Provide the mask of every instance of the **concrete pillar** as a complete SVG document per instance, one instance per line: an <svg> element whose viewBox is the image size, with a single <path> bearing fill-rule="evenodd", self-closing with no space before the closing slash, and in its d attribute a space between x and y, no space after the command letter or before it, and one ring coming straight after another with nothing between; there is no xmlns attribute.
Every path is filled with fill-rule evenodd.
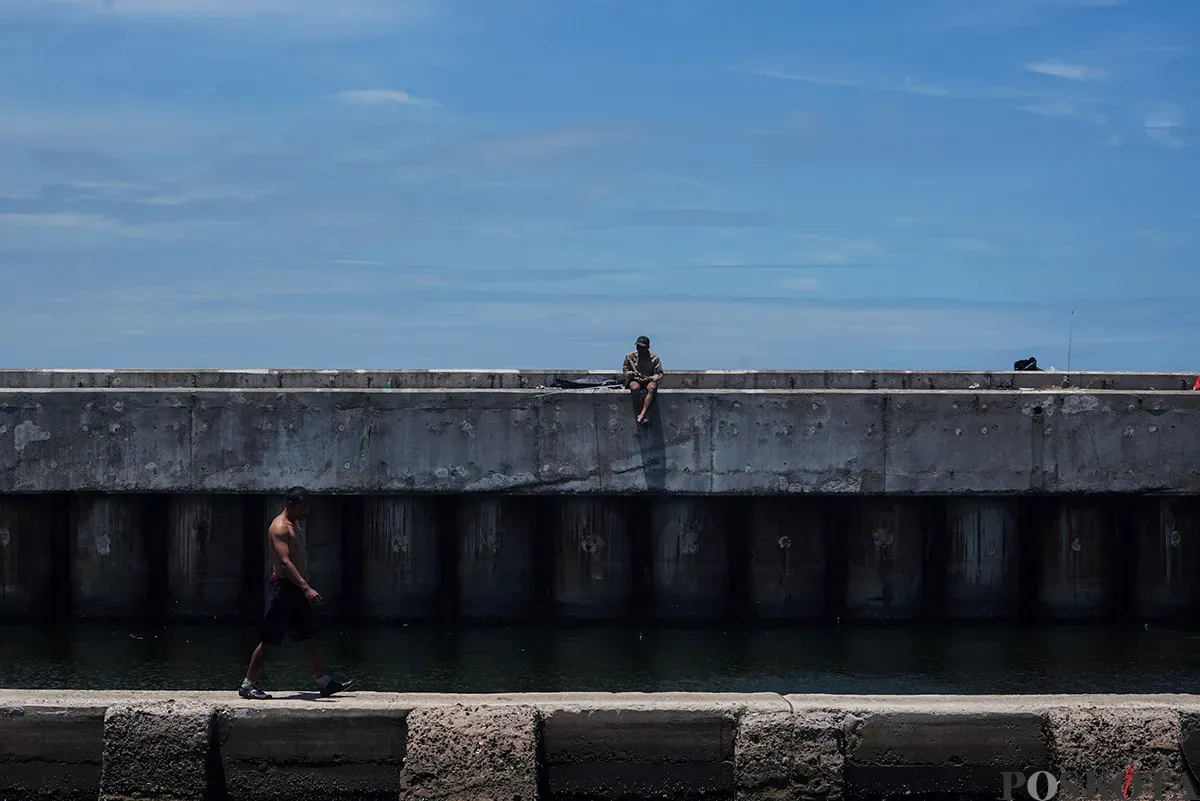
<svg viewBox="0 0 1200 801"><path fill-rule="evenodd" d="M660 619L696 619L715 618L726 614L730 607L730 576L728 534L722 499L707 497L674 498L665 497L652 500L651 524L653 535L653 582L654 616Z"/></svg>
<svg viewBox="0 0 1200 801"><path fill-rule="evenodd" d="M441 574L440 552L435 502L431 497L372 496L365 499L363 584L362 593L364 618L376 620L405 619L429 620L436 616Z"/></svg>
<svg viewBox="0 0 1200 801"><path fill-rule="evenodd" d="M945 617L956 620L1000 619L1015 616L1019 591L1018 524L1018 506L1015 499L993 499L951 498L946 500L945 510L948 536L943 612Z"/></svg>
<svg viewBox="0 0 1200 801"><path fill-rule="evenodd" d="M1132 582L1135 589L1136 609L1139 619L1162 620L1192 618L1200 597L1195 580L1200 571L1200 504L1194 496L1173 498L1148 498L1142 503L1136 527L1137 535L1136 580L1124 573L1117 580Z"/></svg>
<svg viewBox="0 0 1200 801"><path fill-rule="evenodd" d="M554 604L557 617L582 619L614 619L622 617L629 611L634 585L632 542L628 518L620 499L575 497L568 496L549 500L549 528L553 543L554 563Z"/></svg>
<svg viewBox="0 0 1200 801"><path fill-rule="evenodd" d="M1116 529L1116 520L1111 508L1104 500L1065 498L1058 500L1056 512L1044 525L1039 537L1039 614L1051 620L1079 620L1097 617L1105 612L1110 590L1109 572Z"/></svg>
<svg viewBox="0 0 1200 801"><path fill-rule="evenodd" d="M528 618L534 614L536 593L535 588L533 517L531 504L523 497L463 497L459 522L458 562L459 612L465 618L507 620Z"/></svg>
<svg viewBox="0 0 1200 801"><path fill-rule="evenodd" d="M228 618L237 616L245 572L244 518L240 501L236 496L190 494L172 496L169 500L167 554L170 616L178 619L201 618Z"/></svg>
<svg viewBox="0 0 1200 801"><path fill-rule="evenodd" d="M322 595L324 604L314 608L320 614L328 614L336 611L342 592L343 561L342 556L342 499L338 497L310 495L310 515L300 526L308 565L305 580ZM260 536L265 553L265 577L271 574L273 556L267 533L270 523L285 509L285 495L267 496L264 508L264 518L260 532L248 532L247 536Z"/></svg>
<svg viewBox="0 0 1200 801"><path fill-rule="evenodd" d="M921 616L923 601L924 563L926 534L920 498L856 498L850 502L846 522L847 591L845 609L847 617L854 619L897 620L914 619Z"/></svg>
<svg viewBox="0 0 1200 801"><path fill-rule="evenodd" d="M765 497L750 499L750 515L743 533L750 540L750 594L752 615L761 619L814 619L822 616L825 604L827 550L826 545L827 526L822 502L811 498Z"/></svg>
<svg viewBox="0 0 1200 801"><path fill-rule="evenodd" d="M53 599L52 594L64 590L53 586L53 545L54 541L53 518L48 500L37 496L0 495L0 620L7 619L25 622L45 615L50 609Z"/></svg>
<svg viewBox="0 0 1200 801"><path fill-rule="evenodd" d="M144 616L148 600L149 568L143 502L139 495L77 495L72 513L72 561L71 568L74 616L84 618L136 618Z"/></svg>

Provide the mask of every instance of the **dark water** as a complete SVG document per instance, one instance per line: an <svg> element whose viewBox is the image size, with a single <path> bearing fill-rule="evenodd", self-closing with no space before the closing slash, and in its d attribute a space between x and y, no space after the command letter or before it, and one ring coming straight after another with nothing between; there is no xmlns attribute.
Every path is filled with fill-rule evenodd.
<svg viewBox="0 0 1200 801"><path fill-rule="evenodd" d="M354 677L362 690L428 692L603 691L771 691L783 693L973 693L1196 692L1200 673L1200 632L1162 629L1085 627L929 629L787 629L743 631L487 628L443 629L399 626L361 626L345 630L327 628L321 640L333 674ZM0 625L0 686L11 688L138 689L227 689L238 685L257 634L254 626L184 625L156 628L79 624L62 630ZM300 648L286 647L277 652L264 677L269 688L304 688L311 682Z"/></svg>

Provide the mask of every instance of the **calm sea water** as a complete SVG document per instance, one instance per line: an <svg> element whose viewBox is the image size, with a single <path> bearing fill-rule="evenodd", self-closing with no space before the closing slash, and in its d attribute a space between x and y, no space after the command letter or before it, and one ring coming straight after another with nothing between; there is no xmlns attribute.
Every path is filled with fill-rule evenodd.
<svg viewBox="0 0 1200 801"><path fill-rule="evenodd" d="M1087 627L920 629L786 629L741 631L527 628L481 627L449 630L411 626L361 626L348 629L325 628L322 639L328 664L334 675L353 678L362 690L426 692L607 691L707 691L805 693L980 693L1195 692L1200 674L1200 632L1165 629ZM229 689L238 686L255 641L256 627L196 624L155 628L82 624L62 629L0 625L0 686L8 688L141 689ZM300 648L283 647L264 675L268 688L305 688L311 681Z"/></svg>

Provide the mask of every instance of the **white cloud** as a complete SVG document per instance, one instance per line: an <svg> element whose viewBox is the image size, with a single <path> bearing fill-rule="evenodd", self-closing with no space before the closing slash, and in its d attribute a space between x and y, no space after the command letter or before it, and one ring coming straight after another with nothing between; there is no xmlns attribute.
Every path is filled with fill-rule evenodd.
<svg viewBox="0 0 1200 801"><path fill-rule="evenodd" d="M1073 102L1061 100L1048 100L1038 103L1019 107L1019 110L1045 117L1061 119L1077 119L1095 125L1104 125L1107 121L1107 116L1094 110Z"/></svg>
<svg viewBox="0 0 1200 801"><path fill-rule="evenodd" d="M416 97L404 91L391 89L360 89L343 91L337 94L338 98L347 103L358 105L384 105L395 104L425 106L431 106L436 105L432 100Z"/></svg>
<svg viewBox="0 0 1200 801"><path fill-rule="evenodd" d="M1178 149L1184 146L1183 140L1178 133L1183 124L1182 113L1177 106L1165 104L1146 113L1143 124L1144 131L1150 138L1166 146Z"/></svg>
<svg viewBox="0 0 1200 801"><path fill-rule="evenodd" d="M117 18L188 19L220 24L254 24L265 30L298 33L323 37L378 30L382 27L418 21L432 15L437 4L430 0L258 0L3 0L0 4L0 16L39 13L69 14L76 19L99 21Z"/></svg>
<svg viewBox="0 0 1200 801"><path fill-rule="evenodd" d="M130 231L118 221L103 216L64 212L49 212L47 213L8 213L0 214L0 225L20 227L60 228L123 233Z"/></svg>
<svg viewBox="0 0 1200 801"><path fill-rule="evenodd" d="M1032 72L1044 75L1079 81L1086 80L1097 80L1106 76L1106 71L1082 65L1066 63L1056 60L1048 60L1026 64L1025 69Z"/></svg>
<svg viewBox="0 0 1200 801"><path fill-rule="evenodd" d="M874 82L851 78L833 77L802 73L795 73L772 69L753 68L733 70L746 74L818 85L837 86L883 92L893 92L940 97L959 97L964 96L940 86L918 83L906 75L902 83Z"/></svg>
<svg viewBox="0 0 1200 801"><path fill-rule="evenodd" d="M813 234L797 234L797 238L814 243L817 248L802 255L802 261L807 262L840 264L864 261L876 261L883 257L883 252L873 240L865 238L859 239Z"/></svg>
<svg viewBox="0 0 1200 801"><path fill-rule="evenodd" d="M977 238L963 237L952 237L935 240L949 248L957 251L969 253L988 253L993 250L993 246L989 243L983 240Z"/></svg>

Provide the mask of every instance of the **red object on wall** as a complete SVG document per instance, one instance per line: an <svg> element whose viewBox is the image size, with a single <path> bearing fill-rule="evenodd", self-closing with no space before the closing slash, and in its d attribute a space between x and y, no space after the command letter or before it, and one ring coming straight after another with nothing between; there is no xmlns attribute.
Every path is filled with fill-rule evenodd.
<svg viewBox="0 0 1200 801"><path fill-rule="evenodd" d="M1193 389L1195 391L1200 391L1200 376L1198 376L1194 384Z"/></svg>

